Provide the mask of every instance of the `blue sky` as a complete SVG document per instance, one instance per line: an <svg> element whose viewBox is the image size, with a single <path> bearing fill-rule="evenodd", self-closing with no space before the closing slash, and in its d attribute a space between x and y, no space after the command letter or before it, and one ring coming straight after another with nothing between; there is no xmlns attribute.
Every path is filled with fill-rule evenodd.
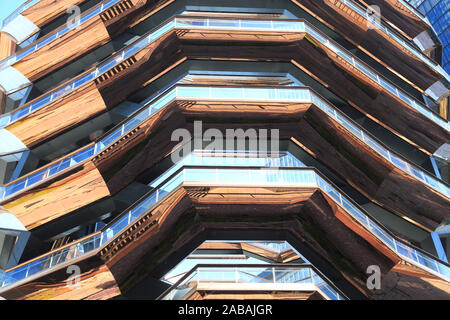
<svg viewBox="0 0 450 320"><path fill-rule="evenodd" d="M0 4L0 20L2 23L4 19L17 8L23 3L27 0L2 0Z"/></svg>

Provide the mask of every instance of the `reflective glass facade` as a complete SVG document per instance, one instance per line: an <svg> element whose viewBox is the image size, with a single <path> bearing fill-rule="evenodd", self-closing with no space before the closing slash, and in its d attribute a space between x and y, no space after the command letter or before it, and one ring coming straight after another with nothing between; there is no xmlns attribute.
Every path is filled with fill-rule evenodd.
<svg viewBox="0 0 450 320"><path fill-rule="evenodd" d="M446 72L450 74L450 2L446 0L407 0L409 3L417 8L425 15L426 15L433 27L441 42L443 46L443 67Z"/></svg>

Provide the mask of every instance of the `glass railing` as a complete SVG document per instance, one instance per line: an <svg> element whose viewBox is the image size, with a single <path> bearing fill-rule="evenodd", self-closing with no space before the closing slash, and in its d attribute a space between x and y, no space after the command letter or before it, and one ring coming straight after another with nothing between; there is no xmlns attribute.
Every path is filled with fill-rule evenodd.
<svg viewBox="0 0 450 320"><path fill-rule="evenodd" d="M373 150L399 169L424 183L436 191L450 198L450 189L447 184L424 171L418 167L410 163L403 158L391 151L380 142L373 136L366 131L359 127L360 126L351 120L332 105L311 91L311 99L314 104L343 126L361 141L363 142Z"/></svg>
<svg viewBox="0 0 450 320"><path fill-rule="evenodd" d="M439 69L437 64L433 62L425 55L417 50L393 31L389 31L390 28L381 24L376 25L387 34L393 38L399 43L417 56L435 70L448 79L448 76L443 69ZM92 10L93 13L89 12L86 14L87 18L84 16L81 17L80 24L81 24L98 14L108 9L113 5L121 1L122 0L111 0L104 3ZM42 0L29 0L23 4L3 21L3 27L11 21L18 15L20 14ZM20 60L43 46L42 44L38 47L34 46L32 51L27 51L26 55L17 56L12 60L13 56L9 57L8 61L0 61L0 68L2 68L6 65L10 65ZM350 0L340 0L345 4L355 10L359 14L366 18L366 11L359 5ZM44 43L46 44L65 34L73 28L67 28L67 27L57 31L55 37L50 36L51 40ZM427 20L410 5L402 0L400 0L406 7L411 8L414 13L423 21L429 24ZM8 62L7 64L3 64L4 62Z"/></svg>
<svg viewBox="0 0 450 320"><path fill-rule="evenodd" d="M448 80L450 80L449 76L442 67L441 67L422 52L409 43L409 40L405 39L399 34L387 25L374 19L370 22L373 24L398 43L426 64L435 71ZM367 11L358 4L351 0L339 0L346 5L351 8L360 15L367 18Z"/></svg>
<svg viewBox="0 0 450 320"><path fill-rule="evenodd" d="M8 16L3 21L2 27L4 27L16 17L23 12L36 4L42 0L29 0L27 1L21 5Z"/></svg>
<svg viewBox="0 0 450 320"><path fill-rule="evenodd" d="M350 64L363 73L389 92L403 101L429 119L449 132L450 127L449 122L433 111L429 109L423 104L416 100L407 93L393 84L388 80L379 75L376 71L360 60L356 58L348 51L334 42L329 40L326 36L320 33L316 28L306 23L306 32L322 43L331 50Z"/></svg>
<svg viewBox="0 0 450 320"><path fill-rule="evenodd" d="M270 30L284 32L299 32L304 31L304 26L302 21L286 21L282 20L278 21L264 20L231 20L199 18L180 17L182 18L174 18L149 34L145 35L139 40L128 46L122 51L108 59L93 71L84 73L71 81L44 95L10 113L8 120L4 120L4 127L18 120L60 98L94 80L132 56L145 47L177 27L184 28L188 27L192 29L196 28L217 29L224 28L228 29L265 30Z"/></svg>
<svg viewBox="0 0 450 320"><path fill-rule="evenodd" d="M61 28L40 39L36 42L20 51L8 57L0 62L0 69L10 66L15 63L19 61L38 50L44 46L66 34L72 30L77 28L94 17L105 11L114 5L123 0L107 0L102 3L91 9L81 16L77 23L66 24ZM29 5L23 9L10 19L12 19L32 5ZM33 5L41 0L37 1L34 1Z"/></svg>
<svg viewBox="0 0 450 320"><path fill-rule="evenodd" d="M108 59L97 68L95 70L84 73L73 80L61 86L49 93L17 109L10 114L7 119L3 119L2 123L6 126L18 120L90 82L97 78L132 56L149 44L176 28L204 29L251 30L289 32L308 32L315 38L366 75L375 81L388 91L396 96L437 124L447 130L450 128L449 123L438 114L432 111L400 89L396 87L388 81L381 77L372 69L361 61L351 55L351 53L330 40L309 23L302 20L265 20L219 19L215 19L196 17L176 17L164 24L127 47L122 51Z"/></svg>
<svg viewBox="0 0 450 320"><path fill-rule="evenodd" d="M235 166L239 167L246 166L271 167L305 167L307 166L288 151L281 151L276 153L255 151L240 151L232 152L224 150L194 150L168 169L155 180L148 184L151 188L155 188L168 178L173 174L185 166L200 166L204 167L209 166L213 167L222 166L230 167Z"/></svg>
<svg viewBox="0 0 450 320"><path fill-rule="evenodd" d="M178 85L153 100L139 111L109 132L97 142L87 146L71 155L66 157L15 181L8 185L0 188L0 200L4 200L52 177L61 172L74 167L98 154L107 147L117 141L131 130L148 120L152 115L166 107L174 100L198 100L219 99L223 101L239 100L244 101L273 101L299 103L297 102L313 103L346 128L354 135L398 168L421 181L433 189L450 198L450 189L446 184L391 152L373 137L362 129L332 105L308 88L288 88L234 87Z"/></svg>
<svg viewBox="0 0 450 320"><path fill-rule="evenodd" d="M256 290L276 290L281 284L284 290L295 291L318 291L329 300L342 300L347 299L342 293L315 270L311 266L305 265L300 265L296 266L274 265L267 266L263 265L209 265L207 266L197 265L175 284L163 293L157 300L180 300L197 289L206 284L213 291L215 285L219 288L229 287L231 290L233 287L238 288L239 284L243 284Z"/></svg>
<svg viewBox="0 0 450 320"><path fill-rule="evenodd" d="M260 168L250 167L220 168L184 167L156 188L139 200L137 204L121 215L100 231L71 244L0 274L0 283L2 287L7 286L31 276L46 271L73 260L100 249L119 235L140 217L148 213L157 206L160 201L166 199L167 195L174 191L181 185L204 186L218 185L223 186L263 186L270 187L319 188L366 229L388 247L406 261L445 280L450 282L450 266L446 263L425 253L397 239L355 203L313 168Z"/></svg>
<svg viewBox="0 0 450 320"><path fill-rule="evenodd" d="M3 200L35 185L48 179L53 177L57 174L65 170L73 167L78 164L83 162L88 159L92 157L96 154L95 149L98 145L91 145L74 154L58 161L42 169L40 169L23 178L21 178L17 181L9 185L0 188L1 195L1 199Z"/></svg>
<svg viewBox="0 0 450 320"><path fill-rule="evenodd" d="M274 251L279 253L286 250L293 250L293 247L286 241L279 242L273 241L269 242L257 241L248 241L245 243L249 243L254 246L260 247L265 249L269 248ZM303 256L302 259L304 259Z"/></svg>

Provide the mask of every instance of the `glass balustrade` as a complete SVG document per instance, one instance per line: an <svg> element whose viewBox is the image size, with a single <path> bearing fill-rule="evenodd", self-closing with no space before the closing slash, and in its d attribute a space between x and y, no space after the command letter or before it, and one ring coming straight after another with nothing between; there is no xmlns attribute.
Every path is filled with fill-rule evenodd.
<svg viewBox="0 0 450 320"><path fill-rule="evenodd" d="M108 0L100 4L83 14L78 21L78 23L67 24L35 42L31 45L27 47L23 50L12 55L1 61L0 62L0 69L10 66L15 63L19 61L53 41L65 35L70 31L77 28L94 17L107 10L114 5L118 3L123 0ZM33 1L32 0L32 4L27 4L14 12L15 13L6 19L8 20L3 23L6 24L13 19L18 15L41 0Z"/></svg>
<svg viewBox="0 0 450 320"><path fill-rule="evenodd" d="M197 28L218 29L224 28L229 29L264 30L269 30L289 32L290 31L297 32L304 31L303 22L299 21L269 21L247 20L228 20L201 18L174 18L149 34L145 35L141 39L127 47L120 53L108 59L97 68L89 73L81 75L62 87L45 95L37 100L11 113L8 122L4 125L8 125L26 116L32 112L46 105L94 80L103 74L132 56L149 44L176 28L188 27L193 29ZM2 67L0 62L0 68Z"/></svg>
<svg viewBox="0 0 450 320"><path fill-rule="evenodd" d="M305 164L300 161L289 152L285 151L275 154L256 152L245 152L239 151L240 156L225 150L221 151L216 150L210 151L194 150L166 171L160 176L149 184L148 185L153 188L157 187L157 186L183 167L186 166L212 166L210 167L225 166L230 167L235 166L239 167L246 166L271 167L305 167ZM224 156L227 154L231 154L234 156ZM221 154L221 156L215 155L216 154Z"/></svg>
<svg viewBox="0 0 450 320"><path fill-rule="evenodd" d="M4 122L6 126L21 119L31 113L90 82L103 74L132 56L152 42L176 28L207 29L222 29L233 30L233 29L288 32L306 32L324 44L329 48L394 95L398 97L412 107L443 128L449 131L449 125L447 121L401 90L394 86L389 82L382 78L361 61L355 58L347 51L323 35L314 27L305 21L279 20L235 20L186 17L178 17L171 20L155 30L144 36L139 40L125 48L122 52L108 59L97 68L95 70L79 76L65 85L12 112Z"/></svg>
<svg viewBox="0 0 450 320"><path fill-rule="evenodd" d="M188 294L205 284L209 287L216 285L231 284L238 284L254 285L254 288L266 289L281 284L288 286L291 291L309 291L318 290L330 300L342 300L347 299L331 285L311 267L306 265L292 266L250 266L242 265L228 266L218 265L209 267L198 266L189 272L181 279L158 298L161 300L180 300Z"/></svg>
<svg viewBox="0 0 450 320"><path fill-rule="evenodd" d="M379 23L376 19L370 19L371 23L376 25L376 27L383 31L386 34L410 52L416 57L426 64L432 69L448 80L450 80L449 76L441 66L433 61L419 50L409 43L409 40L405 39L399 34L395 31L380 21ZM368 15L366 10L358 4L351 0L339 0L356 12L361 16L367 18Z"/></svg>
<svg viewBox="0 0 450 320"><path fill-rule="evenodd" d="M346 50L328 39L324 36L314 27L306 23L306 32L318 40L331 50L377 83L392 94L400 99L438 125L448 131L450 128L448 121L443 118L438 114L427 108L422 103L418 101L401 89L400 89L378 74L361 61L354 57Z"/></svg>
<svg viewBox="0 0 450 320"><path fill-rule="evenodd" d="M246 241L246 243L249 243L254 246L260 247L265 249L269 248L273 250L278 252L278 254L286 250L294 250L294 249L287 241L277 242L273 241L269 242L255 241ZM303 256L302 259L304 259Z"/></svg>
<svg viewBox="0 0 450 320"><path fill-rule="evenodd" d="M113 129L95 143L84 148L72 155L56 162L42 169L37 170L27 177L19 179L7 186L0 188L0 199L4 200L32 186L49 178L62 171L73 167L91 158L99 153L104 149L117 141L124 135L147 120L154 114L167 106L176 99L181 100L185 99L189 100L216 99L224 101L238 100L245 101L259 101L263 100L270 101L299 103L297 102L313 103L348 130L355 136L391 163L400 169L419 180L440 193L450 198L450 190L448 185L408 162L390 151L372 137L334 107L316 94L310 88L288 88L224 87L177 85L154 99L122 124Z"/></svg>
<svg viewBox="0 0 450 320"><path fill-rule="evenodd" d="M3 20L2 28L3 27L4 27L16 17L23 12L29 8L41 1L42 0L30 0L28 1L27 1L18 7L16 10Z"/></svg>
<svg viewBox="0 0 450 320"><path fill-rule="evenodd" d="M127 211L104 228L101 232L97 232L80 241L67 245L61 249L40 257L28 263L23 264L10 271L0 274L0 280L1 286L7 286L35 274L45 271L99 249L116 237L138 218L152 209L171 192L183 184L199 186L209 186L213 184L236 186L262 186L319 188L332 199L366 229L403 259L445 280L450 282L450 268L448 264L430 256L396 239L390 232L386 230L377 222L370 217L344 194L330 183L313 168L242 168L237 167L231 168L206 168L184 167L145 196L132 209Z"/></svg>
<svg viewBox="0 0 450 320"><path fill-rule="evenodd" d="M271 26L274 29L290 29L299 31L296 27L296 25L289 22L281 21L256 21L234 20L208 20L208 24L201 26L214 27L230 27L266 29ZM434 70L438 72L449 80L448 76L445 72L438 64L434 63L425 55L411 45L393 30L381 23L377 23L377 26L392 38L419 58ZM50 42L72 30L75 27L71 26L59 30L30 47L22 52L11 56L6 60L0 62L0 68L14 63L27 56ZM93 9L81 17L80 24L81 24L121 1L122 0L110 0ZM3 21L4 26L17 16L40 1L41 0L31 0L22 5ZM356 11L360 16L367 17L366 10L351 0L340 0L349 7ZM190 23L186 23L185 26L193 27L197 24L202 23L194 20ZM422 16L418 15L421 19L429 24ZM180 22L180 26L183 26L183 22ZM412 8L408 4L407 8Z"/></svg>

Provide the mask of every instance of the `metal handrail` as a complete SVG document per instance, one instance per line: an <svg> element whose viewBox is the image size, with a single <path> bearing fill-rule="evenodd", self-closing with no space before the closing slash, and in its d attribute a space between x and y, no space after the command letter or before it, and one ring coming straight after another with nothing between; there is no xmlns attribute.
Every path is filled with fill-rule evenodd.
<svg viewBox="0 0 450 320"><path fill-rule="evenodd" d="M66 34L77 27L81 24L100 14L113 6L123 0L105 0L89 9L81 15L78 24L74 24L70 26L62 25L43 37L31 43L21 50L1 60L0 61L0 69L11 65L22 59L32 53L36 51L45 45L53 41ZM100 9L98 13L94 15L90 16L90 14L99 9ZM51 38L54 37L51 41L46 41Z"/></svg>
<svg viewBox="0 0 450 320"><path fill-rule="evenodd" d="M272 269L277 268L281 270L284 269L303 269L312 270L319 278L333 289L340 297L344 299L348 299L344 293L332 282L325 276L314 266L310 264L225 264L227 265L219 264L198 264L185 273L185 275L167 289L159 296L155 300L162 300L171 292L181 285L194 274L202 269L207 268L214 270L212 271L218 270L229 269L233 271L240 268L253 269L251 268ZM310 273L310 277L304 279L311 278L313 281L313 275L314 274ZM248 275L255 276L250 274Z"/></svg>
<svg viewBox="0 0 450 320"><path fill-rule="evenodd" d="M4 19L2 25L3 28L5 26L18 15L30 7L29 3L34 2L32 5L34 5L42 0L28 0L21 5Z"/></svg>
<svg viewBox="0 0 450 320"><path fill-rule="evenodd" d="M252 172L260 174L266 172L278 173L283 172L300 172L313 174L313 186L323 191L345 211L359 224L403 259L445 280L450 282L450 265L419 248L407 243L393 234L344 193L315 168L307 167L285 167L281 169L274 169L269 167L233 166L218 166L214 167L196 166L184 166L175 172L162 182L154 189L145 195L132 206L102 229L100 234L96 232L84 240L87 244L98 240L98 245L87 253L91 254L93 250L98 252L123 233L132 222L154 210L159 204L183 186L186 181L185 172L201 172L201 170L213 170L225 173L230 170ZM312 183L305 180L302 184L298 182L294 184L283 182L282 176L280 182L270 182L270 186L297 187L304 187ZM27 262L8 271L1 276L5 279L2 283L8 285L8 273L29 266L22 270L27 270L26 277L31 264ZM117 225L122 227L111 237L107 234L112 232ZM78 241L68 245L76 249L82 243ZM37 272L37 274L58 266L57 264L49 267ZM434 265L435 269L430 267L425 258ZM218 178L214 175L208 174L213 180ZM194 181L198 186L205 183ZM140 213L132 219L130 218L136 213ZM172 189L164 191L169 185ZM60 248L60 257L64 252ZM43 256L51 259L52 255ZM231 184L218 182L222 185ZM162 196L158 196L161 190ZM138 209L144 209L141 213ZM90 237L92 242L87 241ZM238 174L241 178L245 176ZM126 220L128 222L121 226ZM53 255L59 253L54 251ZM149 205L147 209L144 205ZM178 183L173 185L174 181Z"/></svg>
<svg viewBox="0 0 450 320"><path fill-rule="evenodd" d="M9 121L6 126L16 121L41 108L45 105L58 99L78 88L93 80L138 52L157 39L171 31L178 28L177 21L200 19L204 21L215 21L226 20L239 22L240 21L282 22L301 23L305 24L305 30L300 31L309 34L319 42L323 42L326 46L374 81L389 93L395 96L422 114L435 123L448 131L449 127L449 122L437 112L427 107L421 102L402 89L398 87L389 80L380 75L377 71L355 56L312 25L307 21L303 19L278 19L276 20L251 18L241 19L237 19L230 17L216 18L212 19L203 17L191 16L174 16L169 20L141 37L126 47L121 51L104 60L95 70L91 69L82 73L75 78L59 86L55 89L40 97L14 110L10 115ZM299 30L278 30L281 32L299 32ZM75 85L81 78L86 78L82 83ZM192 29L199 28L203 28L200 26L191 26ZM160 29L171 27L161 33ZM26 108L30 110L22 112Z"/></svg>
<svg viewBox="0 0 450 320"><path fill-rule="evenodd" d="M271 90L275 92L309 93L305 101L313 103L352 133L356 137L398 168L424 183L450 199L450 186L444 181L433 177L394 152L390 150L369 133L364 130L357 124L309 87L279 87L263 86L259 87L225 86L191 85L175 84L172 90L168 90L160 94L149 103L145 105L130 117L125 119L95 141L84 147L45 166L7 184L3 189L0 197L3 201L14 196L19 193L45 181L49 178L53 178L84 163L127 134L165 108L174 100L183 100L178 94L178 88L193 88L195 93L195 88L224 88L225 92L227 87L233 90L238 89L252 91L259 90ZM34 181L32 185L26 181L42 174L42 179ZM80 161L74 161L72 166L72 159L80 158L85 152L87 156ZM158 107L152 108L169 96L171 98ZM240 99L246 102L245 91ZM204 100L205 96L195 96L196 99ZM225 101L231 97L221 97ZM301 101L297 98L290 101ZM273 100L281 101L279 97ZM59 170L62 165L64 170ZM54 169L58 164L59 168ZM116 138L111 140L111 136Z"/></svg>

